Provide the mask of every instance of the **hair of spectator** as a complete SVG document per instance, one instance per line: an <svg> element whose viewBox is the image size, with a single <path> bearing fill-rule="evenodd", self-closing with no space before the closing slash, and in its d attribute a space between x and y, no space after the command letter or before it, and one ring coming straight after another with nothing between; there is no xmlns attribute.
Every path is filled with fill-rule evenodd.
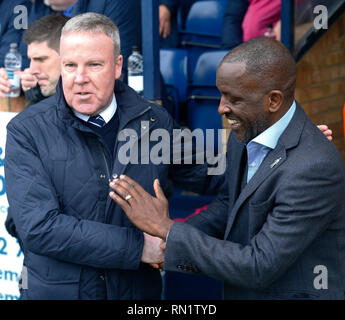
<svg viewBox="0 0 345 320"><path fill-rule="evenodd" d="M35 42L38 43L47 42L47 46L59 53L60 38L62 29L65 23L70 19L61 14L57 15L48 15L41 18L33 22L29 27L24 33L23 38L24 42L28 45Z"/></svg>
<svg viewBox="0 0 345 320"><path fill-rule="evenodd" d="M61 36L70 33L79 32L102 33L108 36L113 41L114 45L114 59L116 60L120 52L120 37L118 28L111 19L102 14L95 13L91 12L87 12L76 16L70 19L65 25L62 30Z"/></svg>
<svg viewBox="0 0 345 320"><path fill-rule="evenodd" d="M286 47L280 42L271 38L265 37L258 37L243 43L231 50L223 59L220 65L223 63L244 63L247 77L255 80L267 93L273 90L278 90L282 91L286 98L293 99L296 82L296 73L297 75L295 59Z"/></svg>

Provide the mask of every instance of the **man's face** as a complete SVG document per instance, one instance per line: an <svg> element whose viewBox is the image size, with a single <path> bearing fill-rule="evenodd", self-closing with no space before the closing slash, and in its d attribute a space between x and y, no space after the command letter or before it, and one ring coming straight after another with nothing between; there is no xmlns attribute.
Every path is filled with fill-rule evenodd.
<svg viewBox="0 0 345 320"><path fill-rule="evenodd" d="M246 75L244 63L222 63L218 69L217 74L217 87L222 94L218 112L227 118L231 128L235 133L238 140L242 142L247 143L270 126L268 107L266 107L268 97L258 82L251 79Z"/></svg>
<svg viewBox="0 0 345 320"><path fill-rule="evenodd" d="M60 67L59 54L54 50L48 47L47 42L45 41L38 43L39 42L32 43L28 45L27 55L30 60L30 72L36 77L41 89L42 95L47 97L53 95L55 92L57 83L59 79L60 75Z"/></svg>
<svg viewBox="0 0 345 320"><path fill-rule="evenodd" d="M116 62L114 60L114 45L112 40L107 35L100 33L74 32L63 36L60 43L61 71L62 80L64 95L68 105L75 110L83 114L90 115L94 115L98 114L106 108L111 102L113 96L115 81L121 76L122 60L122 56L119 55Z"/></svg>

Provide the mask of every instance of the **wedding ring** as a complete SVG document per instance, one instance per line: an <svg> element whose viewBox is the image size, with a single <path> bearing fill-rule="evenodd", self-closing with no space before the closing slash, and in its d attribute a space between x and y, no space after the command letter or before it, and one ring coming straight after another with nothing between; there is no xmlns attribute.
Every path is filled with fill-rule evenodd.
<svg viewBox="0 0 345 320"><path fill-rule="evenodd" d="M125 198L126 201L130 200L132 197L129 193Z"/></svg>

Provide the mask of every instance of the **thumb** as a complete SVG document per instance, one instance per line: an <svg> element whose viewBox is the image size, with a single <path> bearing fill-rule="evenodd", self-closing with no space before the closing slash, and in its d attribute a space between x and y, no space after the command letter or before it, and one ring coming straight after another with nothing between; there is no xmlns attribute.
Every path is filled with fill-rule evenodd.
<svg viewBox="0 0 345 320"><path fill-rule="evenodd" d="M160 248L163 250L167 249L166 248L166 242L162 241L160 244Z"/></svg>
<svg viewBox="0 0 345 320"><path fill-rule="evenodd" d="M154 188L155 194L158 199L166 199L163 191L161 187L160 186L159 180L157 179L155 179L154 182Z"/></svg>

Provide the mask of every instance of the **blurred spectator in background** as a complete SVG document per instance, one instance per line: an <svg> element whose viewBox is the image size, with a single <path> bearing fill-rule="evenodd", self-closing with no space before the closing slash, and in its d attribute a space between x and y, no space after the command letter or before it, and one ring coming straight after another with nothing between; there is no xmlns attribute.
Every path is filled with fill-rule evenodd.
<svg viewBox="0 0 345 320"><path fill-rule="evenodd" d="M28 22L30 27L32 22L46 15L60 12L69 17L73 17L81 13L90 12L94 12L104 14L114 21L118 27L120 32L120 38L122 46L122 54L124 58L123 71L126 75L127 71L127 60L132 51L132 46L141 46L141 0L54 0L45 1L41 0L36 0L33 4L30 11ZM26 44L22 42L20 48L21 53L23 56L23 67L25 68L29 66L29 61L26 56L27 49Z"/></svg>
<svg viewBox="0 0 345 320"><path fill-rule="evenodd" d="M68 18L61 14L59 15L51 15L45 16L31 24L29 28L24 32L23 41L28 45L27 54L30 60L30 67L25 69L20 75L21 81L21 86L27 99L33 104L38 102L45 98L55 94L56 86L60 76L59 48L61 31ZM0 96L5 97L7 92L9 92L11 85L8 80L8 77L4 68L0 69Z"/></svg>
<svg viewBox="0 0 345 320"><path fill-rule="evenodd" d="M4 67L4 59L6 54L9 50L11 43L20 43L21 39L24 29L15 29L15 20L18 15L14 12L15 6L23 5L29 10L31 6L31 1L27 0L2 0L0 3L0 13L1 11L0 20L0 67Z"/></svg>
<svg viewBox="0 0 345 320"><path fill-rule="evenodd" d="M222 46L225 48L230 49L245 41L247 41L253 38L263 36L269 26L272 28L272 36L280 41L280 24L281 4L281 0L228 0L226 9L224 13L223 31L222 40Z"/></svg>
<svg viewBox="0 0 345 320"><path fill-rule="evenodd" d="M177 21L177 14L180 3L180 0L160 0L159 9L159 23L160 45L161 48L175 48L179 46L179 37Z"/></svg>
<svg viewBox="0 0 345 320"><path fill-rule="evenodd" d="M183 30L185 27L185 23L190 9L194 2L196 2L196 0L182 0L184 1L180 1L180 5L181 19L181 26Z"/></svg>
<svg viewBox="0 0 345 320"><path fill-rule="evenodd" d="M242 23L248 7L248 0L227 0L226 8L224 14L223 22L222 43L222 47L226 49L231 49L236 46L243 42L243 38Z"/></svg>
<svg viewBox="0 0 345 320"><path fill-rule="evenodd" d="M243 32L243 41L247 41L253 38L263 36L269 25L271 25L273 29L277 23L280 19L281 9L281 0L248 0L249 5L243 20L242 26Z"/></svg>
<svg viewBox="0 0 345 320"><path fill-rule="evenodd" d="M22 76L22 85L23 89L26 93L27 98L35 103L40 101L41 99L37 100L34 89L40 90L41 97L48 97L56 93L56 86L60 76L60 71L59 50L61 31L64 25L68 21L68 17L61 15L48 15L36 21L30 26L28 30L24 32L23 40L28 46L28 56L30 60L30 68L25 70ZM27 77L23 76L28 73Z"/></svg>

